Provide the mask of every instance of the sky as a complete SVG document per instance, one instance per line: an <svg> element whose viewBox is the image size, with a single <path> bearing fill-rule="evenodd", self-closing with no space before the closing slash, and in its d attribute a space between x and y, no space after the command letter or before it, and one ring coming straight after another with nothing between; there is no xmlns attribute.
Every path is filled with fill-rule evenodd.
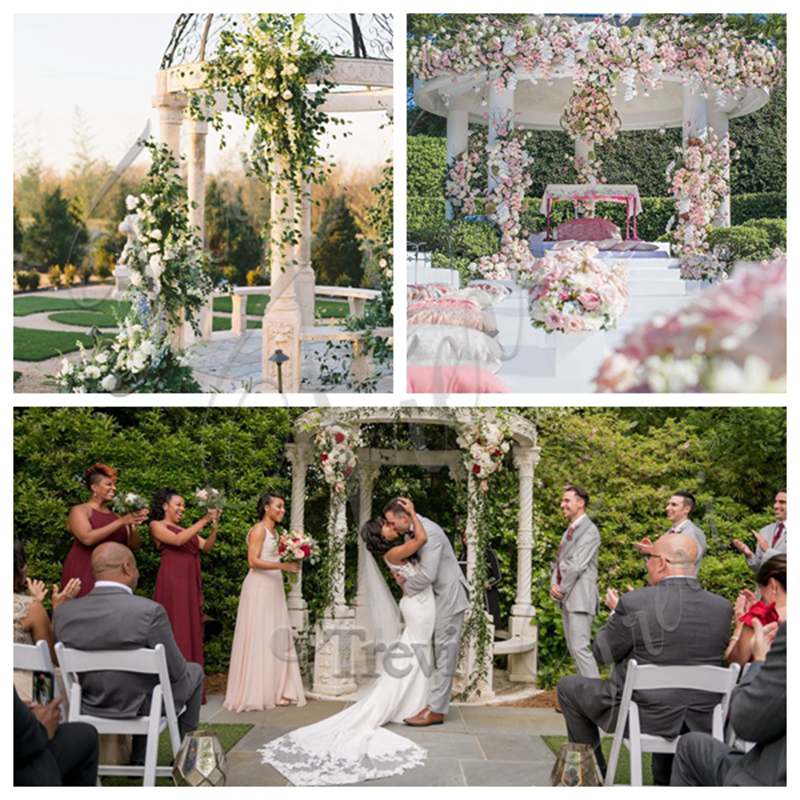
<svg viewBox="0 0 800 800"><path fill-rule="evenodd" d="M38 153L44 165L64 174L73 162L75 110L78 106L91 136L93 153L116 165L150 119L153 133L158 131L158 114L150 107L158 68L176 16L152 14L19 14L15 16L14 61L14 171L20 170ZM386 120L383 113L349 114L351 137L323 142L346 172L366 168L384 162L391 148L391 132L378 127ZM220 167L238 163L238 152L246 150L248 138L242 119L230 116L235 128L227 134L228 146L220 152L218 135L210 130L207 147L207 167L212 173Z"/></svg>

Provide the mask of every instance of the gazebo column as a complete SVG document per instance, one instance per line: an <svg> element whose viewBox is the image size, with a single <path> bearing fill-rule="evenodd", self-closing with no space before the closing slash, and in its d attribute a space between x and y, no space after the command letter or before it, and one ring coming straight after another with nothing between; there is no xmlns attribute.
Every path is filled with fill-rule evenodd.
<svg viewBox="0 0 800 800"><path fill-rule="evenodd" d="M510 653L508 657L509 680L524 682L535 682L537 670L537 629L534 623L535 611L531 597L533 534L533 501L534 469L539 457L539 448L515 446L513 454L514 464L519 476L519 508L517 542L517 569L515 602L512 606L509 619L509 631L512 639L526 639L534 641L532 649L519 653Z"/></svg>
<svg viewBox="0 0 800 800"><path fill-rule="evenodd" d="M287 454L292 467L292 477L290 519L290 530L295 531L304 531L304 517L307 473L311 462L310 450L307 445L289 444L287 448ZM287 596L287 603L291 625L295 633L301 633L309 628L308 606L302 595L302 566Z"/></svg>
<svg viewBox="0 0 800 800"><path fill-rule="evenodd" d="M371 671L370 666L366 662L367 649L362 646L371 640L372 624L369 614L369 607L370 599L367 594L365 570L367 559L371 558L365 543L359 534L357 545L358 549L357 592L354 602L355 622L355 630L360 640L361 632L366 632L366 637L361 643L357 640L352 643L356 649L355 664L357 674L364 675ZM358 467L359 492L358 519L358 531L360 532L364 524L372 518L372 501L374 484L379 472L380 466L372 464L363 464Z"/></svg>
<svg viewBox="0 0 800 800"><path fill-rule="evenodd" d="M446 123L447 161L448 167L452 166L453 162L468 149L468 111L457 106L449 105L447 112ZM453 211L451 203L447 198L446 203L446 218L449 220L453 218Z"/></svg>
<svg viewBox="0 0 800 800"><path fill-rule="evenodd" d="M729 151L728 137L729 133L729 119L727 113L712 100L708 104L708 123L720 142L725 142L725 149ZM731 223L730 190L730 168L728 165L724 174L728 189L727 193L723 198L712 223L713 227L730 227Z"/></svg>
<svg viewBox="0 0 800 800"><path fill-rule="evenodd" d="M355 680L355 664L353 648L356 637L354 609L345 604L345 540L347 531L346 494L331 492L331 517L329 527L330 546L336 548L336 560L333 577L332 606L326 609L316 627L313 690L316 694L335 697L352 693L357 687Z"/></svg>
<svg viewBox="0 0 800 800"><path fill-rule="evenodd" d="M282 234L297 216L296 212L299 199L289 187L285 180L286 164L285 159L279 157L272 166L272 184L270 218L270 300L265 310L263 321L262 346L262 360L263 390L277 389L278 383L277 365L268 359L279 349L289 358L282 366L283 392L299 392L301 377L301 344L302 318L296 295L296 268L293 263L296 249L282 242ZM279 186L285 186L286 193L278 192Z"/></svg>
<svg viewBox="0 0 800 800"><path fill-rule="evenodd" d="M311 196L312 186L310 182L306 180L303 185L303 189L300 204L301 215L300 240L296 249L296 258L297 262L295 279L297 300L300 310L301 318L303 326L313 326L315 321L315 275L311 262L312 226L312 200Z"/></svg>
<svg viewBox="0 0 800 800"><path fill-rule="evenodd" d="M499 130L513 123L514 103L514 89L510 88L499 91L492 80L489 87L488 96L488 107L489 111L488 122L488 145L494 144L498 137ZM496 184L495 176L490 172L488 176L489 192L493 190Z"/></svg>
<svg viewBox="0 0 800 800"><path fill-rule="evenodd" d="M704 136L709 124L709 104L703 94L703 87L693 85L689 83L682 83L682 140L684 148L690 138Z"/></svg>
<svg viewBox="0 0 800 800"><path fill-rule="evenodd" d="M205 247L205 188L206 166L206 145L208 125L205 121L187 118L186 122L188 133L188 152L187 191L189 203L189 222L196 229ZM211 297L204 308L200 310L199 321L202 339L210 339L213 323L213 301ZM193 339L195 335L190 326L185 326L184 339L188 345Z"/></svg>

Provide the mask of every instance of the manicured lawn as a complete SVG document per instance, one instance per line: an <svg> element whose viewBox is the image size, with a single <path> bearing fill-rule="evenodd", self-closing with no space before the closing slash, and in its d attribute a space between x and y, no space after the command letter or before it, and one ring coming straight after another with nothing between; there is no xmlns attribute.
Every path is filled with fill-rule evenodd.
<svg viewBox="0 0 800 800"><path fill-rule="evenodd" d="M56 312L49 315L48 319L59 323L78 326L85 329L95 326L101 328L116 328L118 323L113 313L107 313L88 311L73 311L69 310Z"/></svg>
<svg viewBox="0 0 800 800"><path fill-rule="evenodd" d="M102 300L85 298L79 299L62 298L50 295L35 296L29 296L14 298L14 316L25 316L30 314L54 311L67 311L65 310L110 314L115 310L123 317L131 304L127 302L106 299Z"/></svg>
<svg viewBox="0 0 800 800"><path fill-rule="evenodd" d="M349 313L349 306L346 301L325 299L317 299L315 305L315 313L317 317L345 318ZM264 311L269 300L269 295L258 294L249 296L247 302L247 315L263 315ZM213 302L214 311L225 313L232 313L232 299L229 295L215 298Z"/></svg>
<svg viewBox="0 0 800 800"><path fill-rule="evenodd" d="M226 331L231 330L232 325L232 321L230 317L213 316L213 331ZM262 329L262 321L258 319L247 319L246 321L248 329Z"/></svg>
<svg viewBox="0 0 800 800"><path fill-rule="evenodd" d="M208 724L201 726L199 730L216 734L225 752L229 752L252 728L252 724ZM169 765L172 760L172 755L169 740L168 732L164 731L160 737L159 744L158 765L163 766ZM115 777L101 777L103 786L142 786L142 780L137 778ZM165 778L160 778L156 780L156 786L174 786L173 780Z"/></svg>
<svg viewBox="0 0 800 800"><path fill-rule="evenodd" d="M51 331L21 328L14 326L14 359L25 361L39 361L77 350L76 340L80 340L85 347L93 347L93 340L89 337L82 333L66 331Z"/></svg>
<svg viewBox="0 0 800 800"><path fill-rule="evenodd" d="M615 784L630 785L630 762L628 750L623 746L621 750L616 772ZM644 753L643 758L642 778L645 786L653 786L652 769L652 756L648 753ZM542 738L555 755L558 756L562 744L568 741L567 736L543 736ZM611 751L612 737L603 736L601 740L604 754L607 762Z"/></svg>

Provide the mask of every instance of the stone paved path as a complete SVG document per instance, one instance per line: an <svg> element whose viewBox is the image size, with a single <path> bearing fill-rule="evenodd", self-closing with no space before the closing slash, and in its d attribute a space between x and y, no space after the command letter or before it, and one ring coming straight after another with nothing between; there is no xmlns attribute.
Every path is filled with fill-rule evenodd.
<svg viewBox="0 0 800 800"><path fill-rule="evenodd" d="M389 725L391 729L428 749L428 758L424 766L393 777L364 783L369 786L550 786L549 774L556 759L543 740L542 735L565 735L564 719L552 709L462 706L452 705L445 724L424 729L413 729L403 725ZM211 695L202 711L201 720L220 723L249 722L255 726L228 754L228 786L288 786L286 779L271 766L262 764L257 751L264 743L299 727L328 717L346 706L343 702L311 700L302 708L278 708L267 711L236 714L222 709L222 695Z"/></svg>

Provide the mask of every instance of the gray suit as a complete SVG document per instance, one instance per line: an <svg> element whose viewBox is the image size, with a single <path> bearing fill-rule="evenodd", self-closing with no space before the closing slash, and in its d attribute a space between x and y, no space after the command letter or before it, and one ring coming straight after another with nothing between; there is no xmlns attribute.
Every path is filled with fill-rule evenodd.
<svg viewBox="0 0 800 800"><path fill-rule="evenodd" d="M702 589L693 577L669 577L652 586L622 594L616 609L596 636L592 649L599 663L614 665L610 680L569 676L560 680L557 691L566 722L570 740L594 745L600 768L605 770L598 728L612 732L615 727L629 660L633 657L639 663L670 665L691 665L704 664L722 666L724 653L729 637L732 608L727 600ZM719 696L699 691L675 690L653 690L635 693L643 732L673 738L685 729L710 731L712 710ZM669 760L654 759L654 777L664 784L669 781Z"/></svg>
<svg viewBox="0 0 800 800"><path fill-rule="evenodd" d="M756 744L747 754L731 750L723 743L706 734L692 733L680 737L672 773L672 785L715 786L785 786L787 767L786 738L786 665L787 661L786 638L786 623L782 623L764 662L753 662L732 694L729 719L737 735Z"/></svg>
<svg viewBox="0 0 800 800"><path fill-rule="evenodd" d="M695 567L699 570L702 559L705 554L707 547L706 538L703 531L688 518L679 527L678 532L693 539L697 545L697 555Z"/></svg>
<svg viewBox="0 0 800 800"><path fill-rule="evenodd" d="M759 532L766 540L770 547L765 551L758 544L752 557L747 558L748 564L756 573L764 563L775 555L783 554L787 554L787 530L785 521L783 524L783 529L778 539L773 546L772 542L773 538L780 523L777 521L761 528Z"/></svg>
<svg viewBox="0 0 800 800"><path fill-rule="evenodd" d="M433 638L435 666L428 698L428 706L436 713L446 714L449 708L453 679L455 675L461 633L465 612L469 607L468 584L458 564L452 546L443 531L437 524L422 516L417 515L427 534L428 539L418 552L419 560L417 573L406 580L403 587L406 595L413 596L431 585L435 596L436 616Z"/></svg>
<svg viewBox="0 0 800 800"><path fill-rule="evenodd" d="M600 537L598 529L588 516L584 515L572 532L571 540L567 538L567 529L562 537L558 556L553 565L551 584L557 584L566 597L559 602L567 647L579 674L586 677L599 678L599 671L591 649L591 630L598 603L597 566Z"/></svg>
<svg viewBox="0 0 800 800"><path fill-rule="evenodd" d="M57 606L53 615L55 638L67 647L83 650L123 650L154 647L158 644L164 644L174 703L177 711L186 704L186 711L178 718L181 736L197 728L202 695L203 669L199 664L186 661L176 644L170 624L163 606L149 599L129 594L123 587L100 586L93 589L88 595ZM151 692L158 680L155 676L136 673L110 672L83 673L81 677L83 711L103 717L128 718L147 713Z"/></svg>

